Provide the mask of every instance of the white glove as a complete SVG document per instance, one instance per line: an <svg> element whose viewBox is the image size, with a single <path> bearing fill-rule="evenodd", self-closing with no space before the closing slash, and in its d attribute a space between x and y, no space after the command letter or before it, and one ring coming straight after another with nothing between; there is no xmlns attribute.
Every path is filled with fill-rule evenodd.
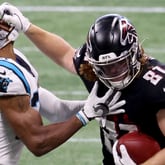
<svg viewBox="0 0 165 165"><path fill-rule="evenodd" d="M27 18L23 16L23 15L20 11L19 9L12 5L8 3L3 3L0 7L0 13L1 19L8 23L11 26L15 27L15 29L19 32L26 32L28 29L31 23L30 22Z"/></svg>
<svg viewBox="0 0 165 165"><path fill-rule="evenodd" d="M84 108L79 112L78 112L77 116L81 121L84 124L82 125L86 125L90 120L95 118L98 117L104 117L111 114L115 114L124 113L125 111L124 109L120 109L120 107L124 105L127 102L124 100L117 102L119 99L121 95L121 93L120 92L116 92L114 95L114 91L113 89L109 89L103 97L98 97L97 94L98 86L98 82L96 82L93 88L86 101Z"/></svg>
<svg viewBox="0 0 165 165"><path fill-rule="evenodd" d="M125 146L126 145L120 145L121 158L118 154L117 151L117 145L118 141L116 141L113 146L112 151L115 164L116 165L136 165L136 164L130 157Z"/></svg>

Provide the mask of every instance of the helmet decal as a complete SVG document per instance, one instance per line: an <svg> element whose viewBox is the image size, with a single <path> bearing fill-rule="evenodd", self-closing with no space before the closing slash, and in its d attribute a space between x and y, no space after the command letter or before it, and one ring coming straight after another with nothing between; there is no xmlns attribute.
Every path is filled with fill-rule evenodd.
<svg viewBox="0 0 165 165"><path fill-rule="evenodd" d="M113 53L103 54L99 56L99 61L101 62L105 62L116 58L117 57L115 53L111 52Z"/></svg>
<svg viewBox="0 0 165 165"><path fill-rule="evenodd" d="M121 40L120 40L122 45L126 45L127 43L131 44L135 41L137 40L137 33L134 26L132 24L131 25L127 19L124 18L120 20L121 30Z"/></svg>

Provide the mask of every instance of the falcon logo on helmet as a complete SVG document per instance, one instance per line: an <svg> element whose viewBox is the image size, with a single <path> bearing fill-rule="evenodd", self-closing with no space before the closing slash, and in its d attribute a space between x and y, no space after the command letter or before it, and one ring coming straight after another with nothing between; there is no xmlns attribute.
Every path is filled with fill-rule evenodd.
<svg viewBox="0 0 165 165"><path fill-rule="evenodd" d="M134 26L133 26L129 23L127 19L121 19L120 24L121 22L121 43L122 45L126 45L128 41L129 45L130 44L137 40L137 34L135 29Z"/></svg>

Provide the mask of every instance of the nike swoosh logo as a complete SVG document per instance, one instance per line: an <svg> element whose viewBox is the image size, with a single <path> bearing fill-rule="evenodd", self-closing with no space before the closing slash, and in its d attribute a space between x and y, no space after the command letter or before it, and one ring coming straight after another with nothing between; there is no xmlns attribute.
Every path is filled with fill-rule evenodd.
<svg viewBox="0 0 165 165"><path fill-rule="evenodd" d="M2 71L4 72L0 72L1 75L6 75L6 71Z"/></svg>

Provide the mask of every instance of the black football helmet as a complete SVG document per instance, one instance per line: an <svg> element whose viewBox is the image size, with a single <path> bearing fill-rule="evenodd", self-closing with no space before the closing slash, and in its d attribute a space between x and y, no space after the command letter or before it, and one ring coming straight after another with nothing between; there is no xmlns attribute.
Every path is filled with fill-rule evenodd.
<svg viewBox="0 0 165 165"><path fill-rule="evenodd" d="M140 69L140 63L138 60L141 56L140 46L139 45L137 33L134 26L130 22L127 18L117 14L110 14L99 17L91 27L88 33L86 44L87 44L87 50L86 54L89 62L93 66L93 70L101 81L108 87L113 87L117 89L122 89L129 85L138 73Z"/></svg>

